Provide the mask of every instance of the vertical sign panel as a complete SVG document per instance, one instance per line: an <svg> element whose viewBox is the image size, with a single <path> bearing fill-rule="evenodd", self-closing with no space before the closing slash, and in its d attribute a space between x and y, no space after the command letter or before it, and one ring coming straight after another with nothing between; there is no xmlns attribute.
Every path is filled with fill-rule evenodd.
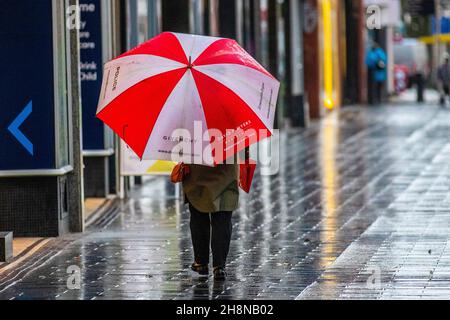
<svg viewBox="0 0 450 320"><path fill-rule="evenodd" d="M406 2L406 6L405 11L409 13L413 16L423 16L434 15L436 11L435 2L434 0L409 0L407 1Z"/></svg>
<svg viewBox="0 0 450 320"><path fill-rule="evenodd" d="M55 169L54 82L52 11L52 0L32 1L16 1L0 0L0 130L0 170L18 170Z"/></svg>
<svg viewBox="0 0 450 320"><path fill-rule="evenodd" d="M102 32L101 9L100 0L80 0L81 18L80 43L81 88L82 92L83 122L83 140L84 150L101 150L105 149L104 136L104 126L102 122L95 117L101 87L103 67L102 40Z"/></svg>

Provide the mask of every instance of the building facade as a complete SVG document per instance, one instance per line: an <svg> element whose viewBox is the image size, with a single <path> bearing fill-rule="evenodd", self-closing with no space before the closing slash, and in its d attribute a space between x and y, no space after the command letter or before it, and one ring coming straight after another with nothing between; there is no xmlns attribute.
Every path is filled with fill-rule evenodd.
<svg viewBox="0 0 450 320"><path fill-rule="evenodd" d="M305 82L310 115L314 119L319 118L329 111L347 104L357 104L365 101L366 79L364 63L365 41L365 8L362 0L348 0L344 1L334 0L304 0L304 38L305 78L309 80Z"/></svg>

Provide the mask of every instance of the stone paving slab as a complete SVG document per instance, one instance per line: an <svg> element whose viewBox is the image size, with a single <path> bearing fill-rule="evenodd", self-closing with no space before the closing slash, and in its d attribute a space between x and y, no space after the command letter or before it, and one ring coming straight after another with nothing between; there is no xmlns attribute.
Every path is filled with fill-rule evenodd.
<svg viewBox="0 0 450 320"><path fill-rule="evenodd" d="M431 106L401 105L377 108L348 108L321 121L304 130L293 130L283 134L281 142L281 165L279 174L271 177L257 176L251 195L243 195L241 209L233 217L234 231L228 267L229 279L224 283L198 279L189 270L192 258L189 230L189 214L179 201L172 198L173 188L165 179L157 179L134 191L130 200L119 204L115 212L80 236L60 239L65 244L42 252L40 259L21 267L23 271L0 278L0 299L256 299L394 299L450 298L450 206L450 138L450 111ZM80 288L69 288L67 282L74 277L79 280ZM379 276L372 286L367 286L367 280L375 273ZM78 271L73 274L67 273L70 266Z"/></svg>

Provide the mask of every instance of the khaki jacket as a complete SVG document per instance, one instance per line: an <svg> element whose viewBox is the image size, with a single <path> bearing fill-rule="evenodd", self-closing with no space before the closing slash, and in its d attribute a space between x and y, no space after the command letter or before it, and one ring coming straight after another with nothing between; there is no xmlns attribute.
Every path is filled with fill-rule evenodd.
<svg viewBox="0 0 450 320"><path fill-rule="evenodd" d="M190 165L190 174L183 182L183 189L185 194L186 200L190 202L198 211L206 213L211 213L227 211L228 212L237 210L239 205L239 164L228 165L223 164L216 167L209 167L197 165Z"/></svg>

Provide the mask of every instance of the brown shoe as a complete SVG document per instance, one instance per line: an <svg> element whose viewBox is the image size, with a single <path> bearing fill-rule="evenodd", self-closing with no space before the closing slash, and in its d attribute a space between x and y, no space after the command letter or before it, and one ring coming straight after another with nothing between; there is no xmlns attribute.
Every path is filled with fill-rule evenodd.
<svg viewBox="0 0 450 320"><path fill-rule="evenodd" d="M193 263L191 267L191 270L197 273L202 276L208 276L209 274L209 269L208 265L202 265L194 263Z"/></svg>
<svg viewBox="0 0 450 320"><path fill-rule="evenodd" d="M227 276L227 274L224 268L220 267L216 267L218 268L214 268L214 280L219 281L225 281Z"/></svg>

